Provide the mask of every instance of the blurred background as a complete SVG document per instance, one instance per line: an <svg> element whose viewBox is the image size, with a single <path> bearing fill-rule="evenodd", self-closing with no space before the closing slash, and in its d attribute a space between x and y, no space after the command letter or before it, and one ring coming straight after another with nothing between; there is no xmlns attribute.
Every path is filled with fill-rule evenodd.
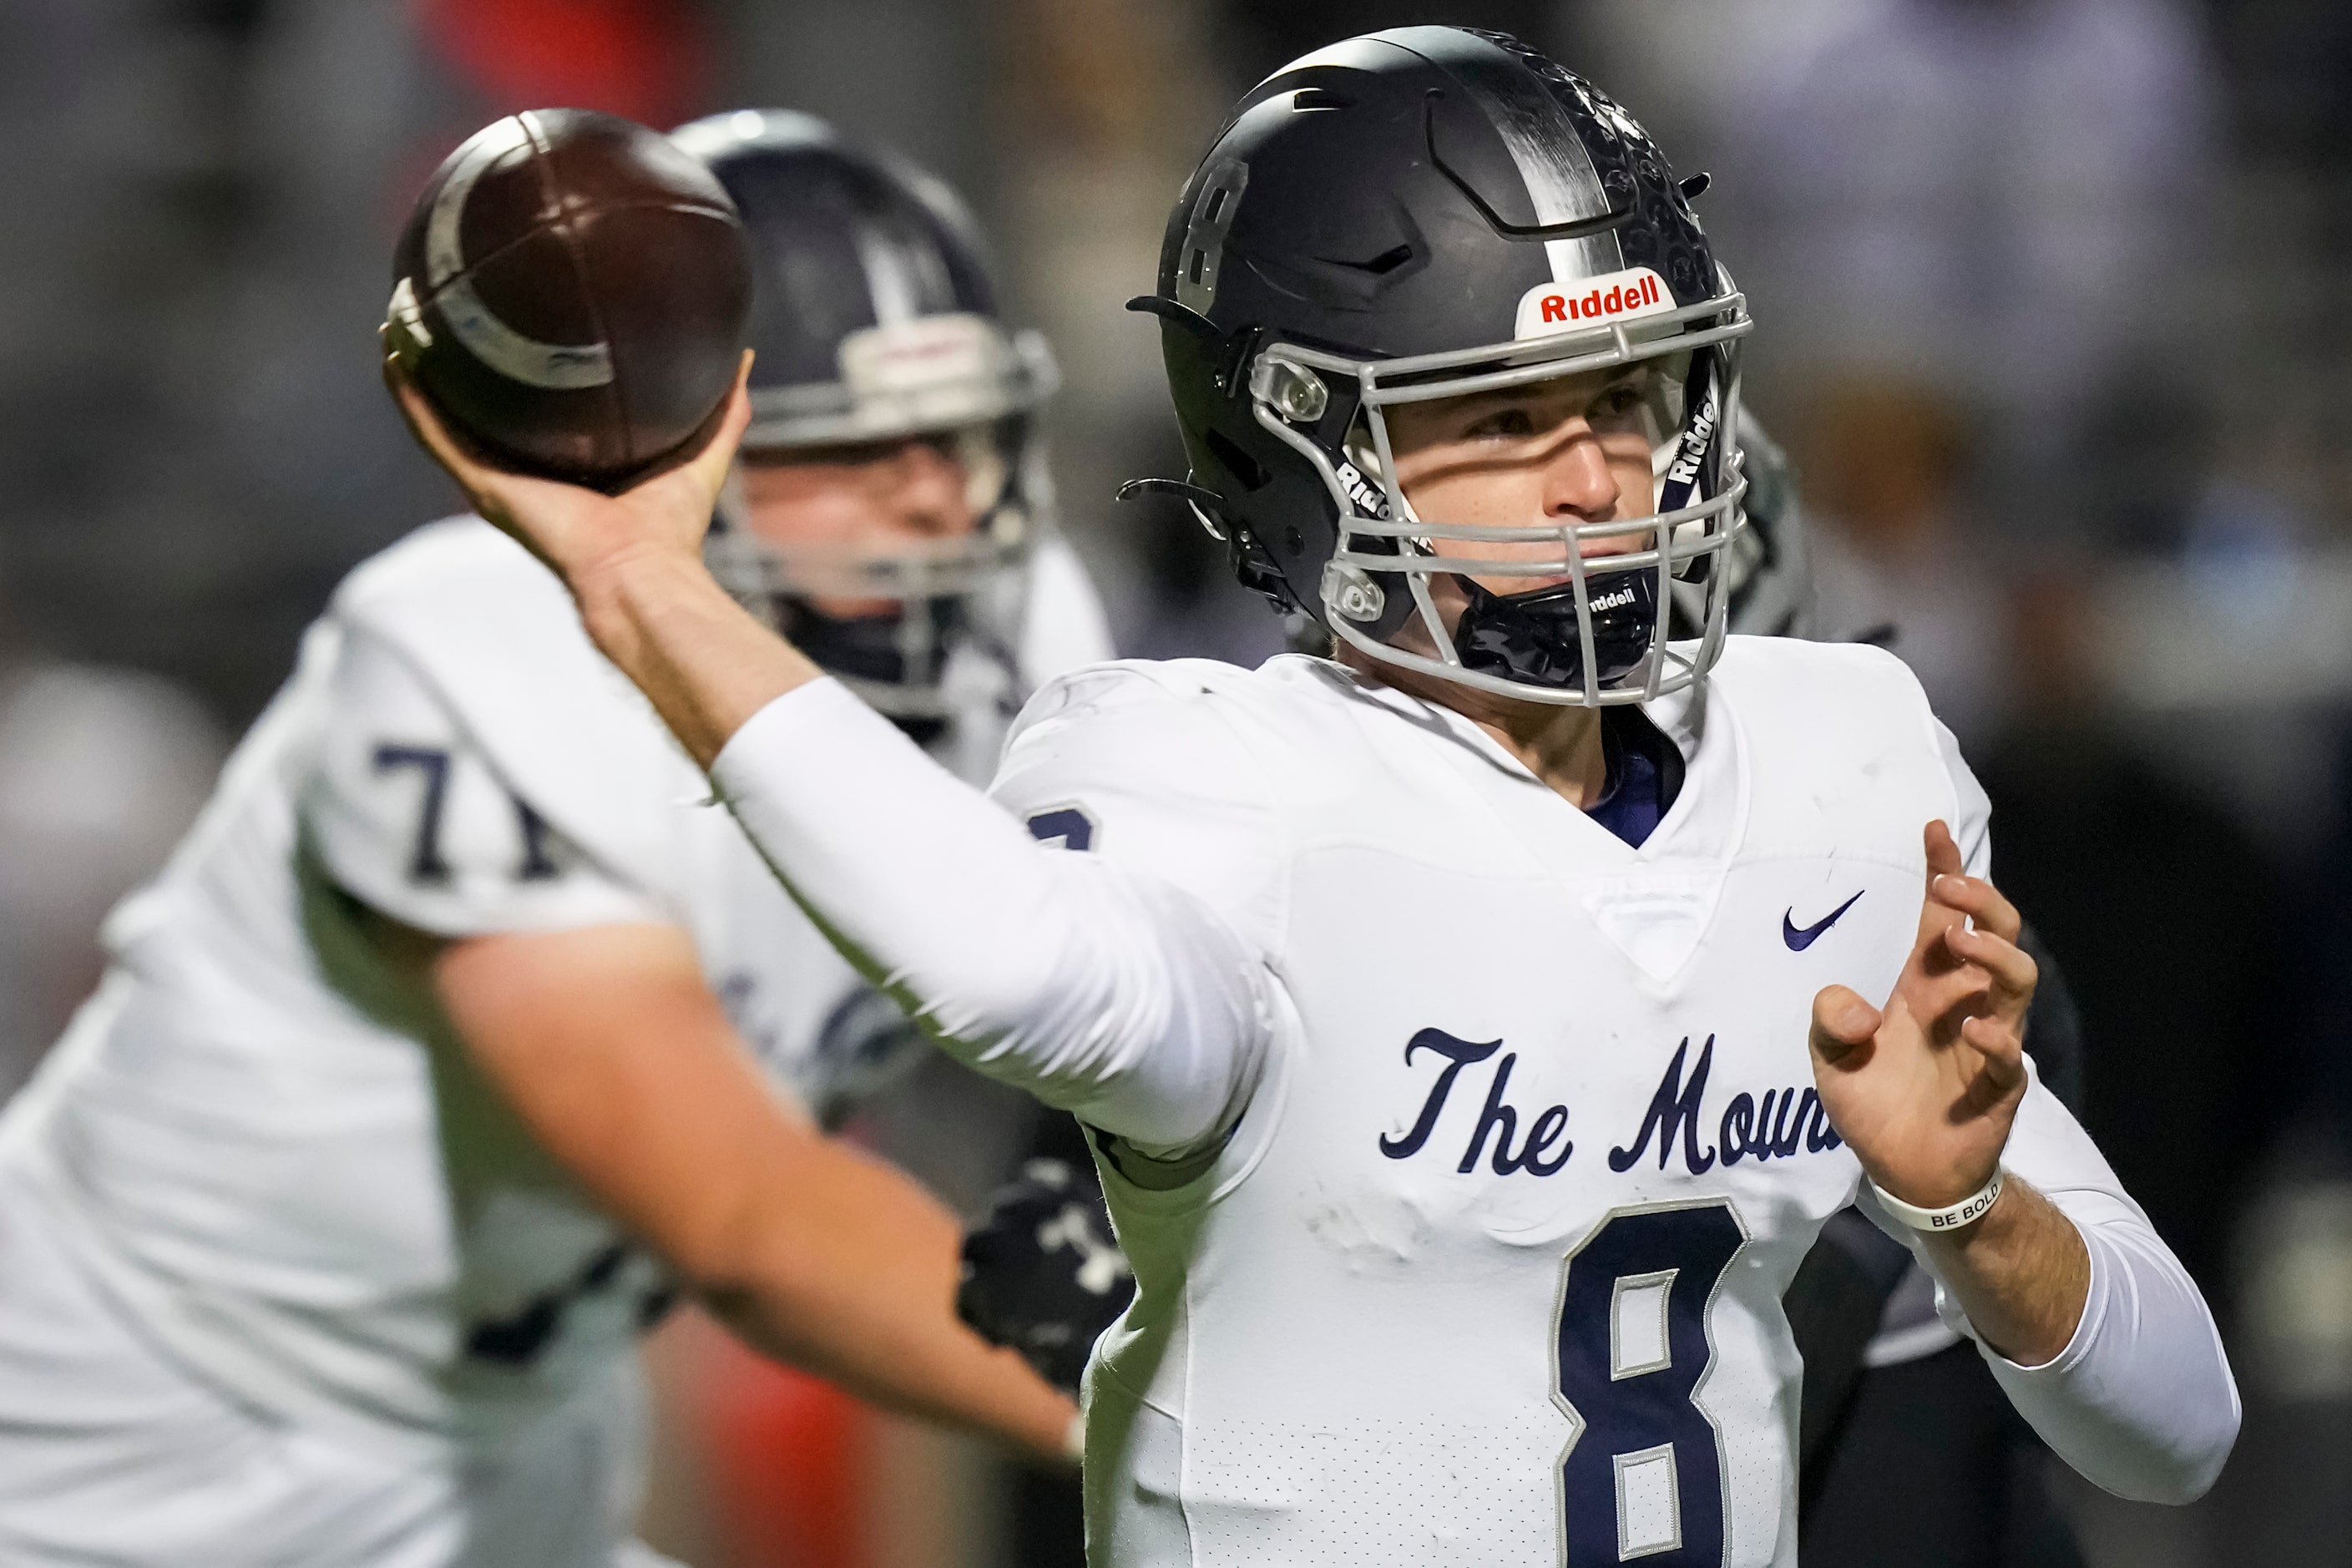
<svg viewBox="0 0 2352 1568"><path fill-rule="evenodd" d="M1231 98L1286 59L1332 37L1404 21L1463 21L1517 32L1609 88L1655 132L1681 172L1715 174L1699 211L1754 307L1748 405L1791 447L1816 527L1822 635L1892 639L1957 731L1996 801L1997 873L2063 962L2087 1021L2090 1126L2222 1312L2249 1414L2221 1487L2188 1511L2144 1510L2058 1482L2098 1568L2352 1559L2352 8L2336 0L1509 0L1439 5L1286 0L0 0L0 1093L22 1076L98 971L98 918L170 847L341 573L455 500L401 433L373 370L394 231L427 172L477 125L527 105L584 104L663 124L742 103L806 108L923 161L964 189L993 234L1019 319L1048 331L1066 374L1055 433L1066 522L1102 578L1130 654L1263 658L1279 632L1181 511L1109 501L1119 479L1181 471L1150 323L1118 308L1149 287L1166 208ZM647 1530L704 1568L1045 1563L1017 1531L1033 1487L962 1446L873 1419L823 1390L768 1373L688 1319L656 1342L668 1425ZM938 1079L877 1121L885 1146L922 1152L970 1091ZM920 1169L969 1207L1015 1147L1003 1131Z"/></svg>

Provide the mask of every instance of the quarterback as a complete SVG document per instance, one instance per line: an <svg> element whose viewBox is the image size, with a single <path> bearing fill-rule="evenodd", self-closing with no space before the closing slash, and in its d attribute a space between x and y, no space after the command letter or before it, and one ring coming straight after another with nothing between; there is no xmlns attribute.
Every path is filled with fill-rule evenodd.
<svg viewBox="0 0 2352 1568"><path fill-rule="evenodd" d="M698 547L733 426L696 463L615 499L488 470L456 449L394 374L410 423L484 510L562 572L595 640L647 694L781 875L860 969L908 1004L940 1046L1087 1125L1138 1291L1087 1372L1088 1552L1098 1563L1794 1564L1798 1364L1780 1297L1825 1218L1853 1200L1910 1244L2014 1404L2071 1465L2117 1493L2178 1501L2211 1483L2237 1429L2235 1389L2206 1304L2023 1056L2017 1031L2036 979L1990 869L1986 801L1906 669L1879 650L1724 635L1722 556L1742 535L1737 367L1748 316L1662 154L1621 107L1553 63L1497 35L1417 26L1346 41L1292 64L1246 96L1177 202L1150 298L1192 470L1180 490L1255 587L1318 618L1334 649L1245 671L1202 661L1108 665L1049 685L1024 710L989 796L957 781L725 595ZM1697 609L1696 637L1672 637L1676 602Z"/></svg>
<svg viewBox="0 0 2352 1568"><path fill-rule="evenodd" d="M896 1007L861 981L792 901L636 692L593 648L559 581L478 518L436 522L356 570L304 641L296 674L229 764L215 800L158 882L116 912L108 978L0 1127L0 1559L8 1563L604 1568L652 1559L630 1536L640 1450L634 1341L676 1293L690 1290L753 1345L901 1409L989 1433L1039 1456L1066 1454L1076 1408L953 1320L958 1227L918 1186L823 1132L919 1044ZM710 557L738 593L949 763L992 758L1026 686L1107 652L1098 606L1046 513L1036 422L1053 375L1042 344L1001 327L961 212L929 180L850 148L804 116L741 112L678 132L730 188L754 243L758 417L725 497ZM902 366L887 386L845 373L878 358Z"/></svg>

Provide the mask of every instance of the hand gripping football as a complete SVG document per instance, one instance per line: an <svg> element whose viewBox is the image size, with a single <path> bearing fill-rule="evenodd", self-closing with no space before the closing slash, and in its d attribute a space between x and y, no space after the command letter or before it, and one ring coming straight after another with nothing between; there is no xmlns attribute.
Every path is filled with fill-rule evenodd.
<svg viewBox="0 0 2352 1568"><path fill-rule="evenodd" d="M700 162L656 132L618 117L578 109L530 110L497 121L468 139L437 170L420 196L398 246L386 342L451 430L497 466L616 492L698 451L721 417L741 353L751 298L751 257L740 219L723 188Z"/></svg>

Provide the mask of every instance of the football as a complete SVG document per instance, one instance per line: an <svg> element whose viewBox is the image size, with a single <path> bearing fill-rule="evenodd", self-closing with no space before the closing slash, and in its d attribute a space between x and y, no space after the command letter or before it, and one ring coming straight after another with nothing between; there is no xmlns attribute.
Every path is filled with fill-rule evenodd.
<svg viewBox="0 0 2352 1568"><path fill-rule="evenodd" d="M454 433L497 466L616 492L698 451L722 415L742 349L751 297L751 259L742 226L726 191L702 163L662 134L618 116L574 109L531 110L499 120L469 138L433 174L398 242L386 342Z"/></svg>

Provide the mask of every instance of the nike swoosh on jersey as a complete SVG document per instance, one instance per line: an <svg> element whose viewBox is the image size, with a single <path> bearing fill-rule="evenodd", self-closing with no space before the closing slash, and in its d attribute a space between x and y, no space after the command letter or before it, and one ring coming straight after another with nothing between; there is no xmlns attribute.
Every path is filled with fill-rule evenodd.
<svg viewBox="0 0 2352 1568"><path fill-rule="evenodd" d="M1782 934L1787 947L1793 952L1802 952L1832 926L1863 895L1858 891L1826 917L1815 924L1801 929L1793 924L1793 906L1784 915Z"/></svg>

